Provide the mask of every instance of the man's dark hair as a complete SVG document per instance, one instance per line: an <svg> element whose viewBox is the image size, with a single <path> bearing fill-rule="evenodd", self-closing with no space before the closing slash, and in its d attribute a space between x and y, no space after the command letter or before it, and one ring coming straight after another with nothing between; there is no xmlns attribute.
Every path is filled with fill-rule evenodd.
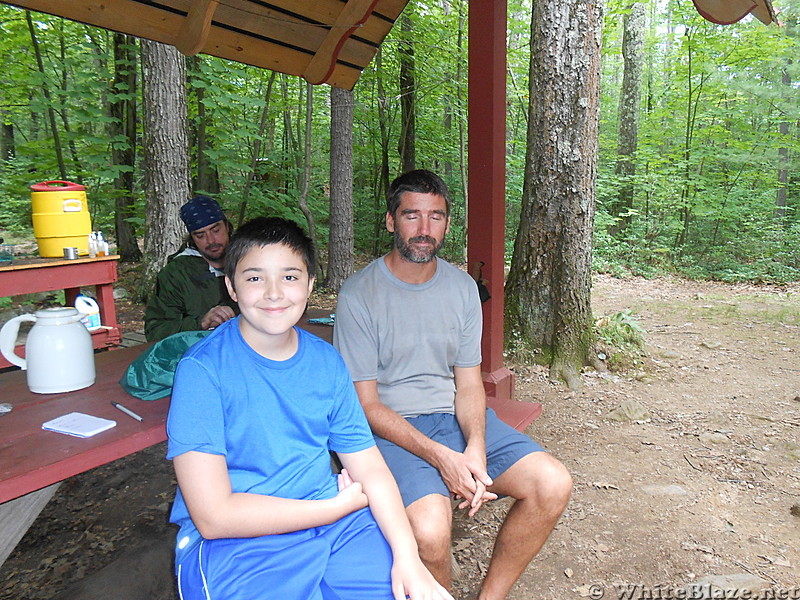
<svg viewBox="0 0 800 600"><path fill-rule="evenodd" d="M310 278L315 276L316 270L316 261L314 245L312 241L301 227L291 220L275 217L257 217L245 223L236 230L225 253L224 270L229 279L233 281L237 265L248 251L255 247L263 247L274 244L284 244L302 257L307 269Z"/></svg>
<svg viewBox="0 0 800 600"><path fill-rule="evenodd" d="M413 170L398 177L390 184L387 197L387 212L394 217L401 202L402 195L407 192L439 195L445 199L447 216L449 217L451 205L451 200L449 190L445 182L436 174L427 170Z"/></svg>

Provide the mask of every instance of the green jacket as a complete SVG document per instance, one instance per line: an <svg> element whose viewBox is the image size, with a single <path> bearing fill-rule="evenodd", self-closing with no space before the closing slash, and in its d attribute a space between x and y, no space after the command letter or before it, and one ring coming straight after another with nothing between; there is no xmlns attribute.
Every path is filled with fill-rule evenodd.
<svg viewBox="0 0 800 600"><path fill-rule="evenodd" d="M222 304L230 306L238 315L238 307L228 294L223 277L216 276L209 269L209 265L202 257L179 253L170 259L158 274L154 293L150 295L145 314L145 335L148 341L158 341L178 332L200 330L200 319L214 306Z"/></svg>

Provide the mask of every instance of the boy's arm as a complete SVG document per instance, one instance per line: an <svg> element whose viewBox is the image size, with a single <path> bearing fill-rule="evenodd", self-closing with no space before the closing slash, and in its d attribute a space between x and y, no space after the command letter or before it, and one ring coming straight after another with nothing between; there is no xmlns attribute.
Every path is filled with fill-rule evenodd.
<svg viewBox="0 0 800 600"><path fill-rule="evenodd" d="M360 484L369 501L370 509L393 553L392 582L394 597L399 600L422 598L431 598L435 600L453 600L450 595L433 577L420 560L416 543L404 509L398 488L377 447L374 446L361 451L352 453L337 453L343 466L347 470L355 485Z"/></svg>
<svg viewBox="0 0 800 600"><path fill-rule="evenodd" d="M346 515L367 506L367 498L358 482L341 490L335 498L321 500L301 500L247 493L233 493L224 456L194 451L175 456L173 461L178 483L193 522L202 536L206 539L252 537L290 532L332 523Z"/></svg>

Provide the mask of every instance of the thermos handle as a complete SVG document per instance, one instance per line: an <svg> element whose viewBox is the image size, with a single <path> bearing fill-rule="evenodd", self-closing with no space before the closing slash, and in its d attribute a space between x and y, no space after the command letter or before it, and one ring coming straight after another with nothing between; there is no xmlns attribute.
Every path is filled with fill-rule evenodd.
<svg viewBox="0 0 800 600"><path fill-rule="evenodd" d="M66 199L63 203L63 212L80 212L82 207L82 202L78 199Z"/></svg>
<svg viewBox="0 0 800 600"><path fill-rule="evenodd" d="M60 184L62 187L76 185L73 183L68 181L60 180L51 180L49 181L43 182L39 185L45 185L49 187L56 187L51 184Z"/></svg>
<svg viewBox="0 0 800 600"><path fill-rule="evenodd" d="M27 366L27 361L15 353L14 350L20 325L23 322L36 322L36 317L31 314L27 314L15 317L5 323L0 330L0 353L11 363L19 367L25 371Z"/></svg>

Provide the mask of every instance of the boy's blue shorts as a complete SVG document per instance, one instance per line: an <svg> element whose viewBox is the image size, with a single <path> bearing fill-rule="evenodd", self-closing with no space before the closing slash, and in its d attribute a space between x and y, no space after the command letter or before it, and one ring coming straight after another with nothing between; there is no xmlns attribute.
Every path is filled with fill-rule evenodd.
<svg viewBox="0 0 800 600"><path fill-rule="evenodd" d="M375 435L376 443L397 482L405 507L426 495L437 494L450 497L450 493L436 468L426 461L391 442ZM540 445L500 420L493 409L489 408L486 413L487 473L494 480L523 457L534 452L544 451ZM410 424L430 438L458 452L463 452L466 444L456 417L446 412L407 418Z"/></svg>
<svg viewBox="0 0 800 600"><path fill-rule="evenodd" d="M365 508L344 517L331 525L282 534L249 538L204 540L176 565L179 594L182 600L251 600L260 599L313 600L391 600L393 596L391 586L392 553L369 509Z"/></svg>

